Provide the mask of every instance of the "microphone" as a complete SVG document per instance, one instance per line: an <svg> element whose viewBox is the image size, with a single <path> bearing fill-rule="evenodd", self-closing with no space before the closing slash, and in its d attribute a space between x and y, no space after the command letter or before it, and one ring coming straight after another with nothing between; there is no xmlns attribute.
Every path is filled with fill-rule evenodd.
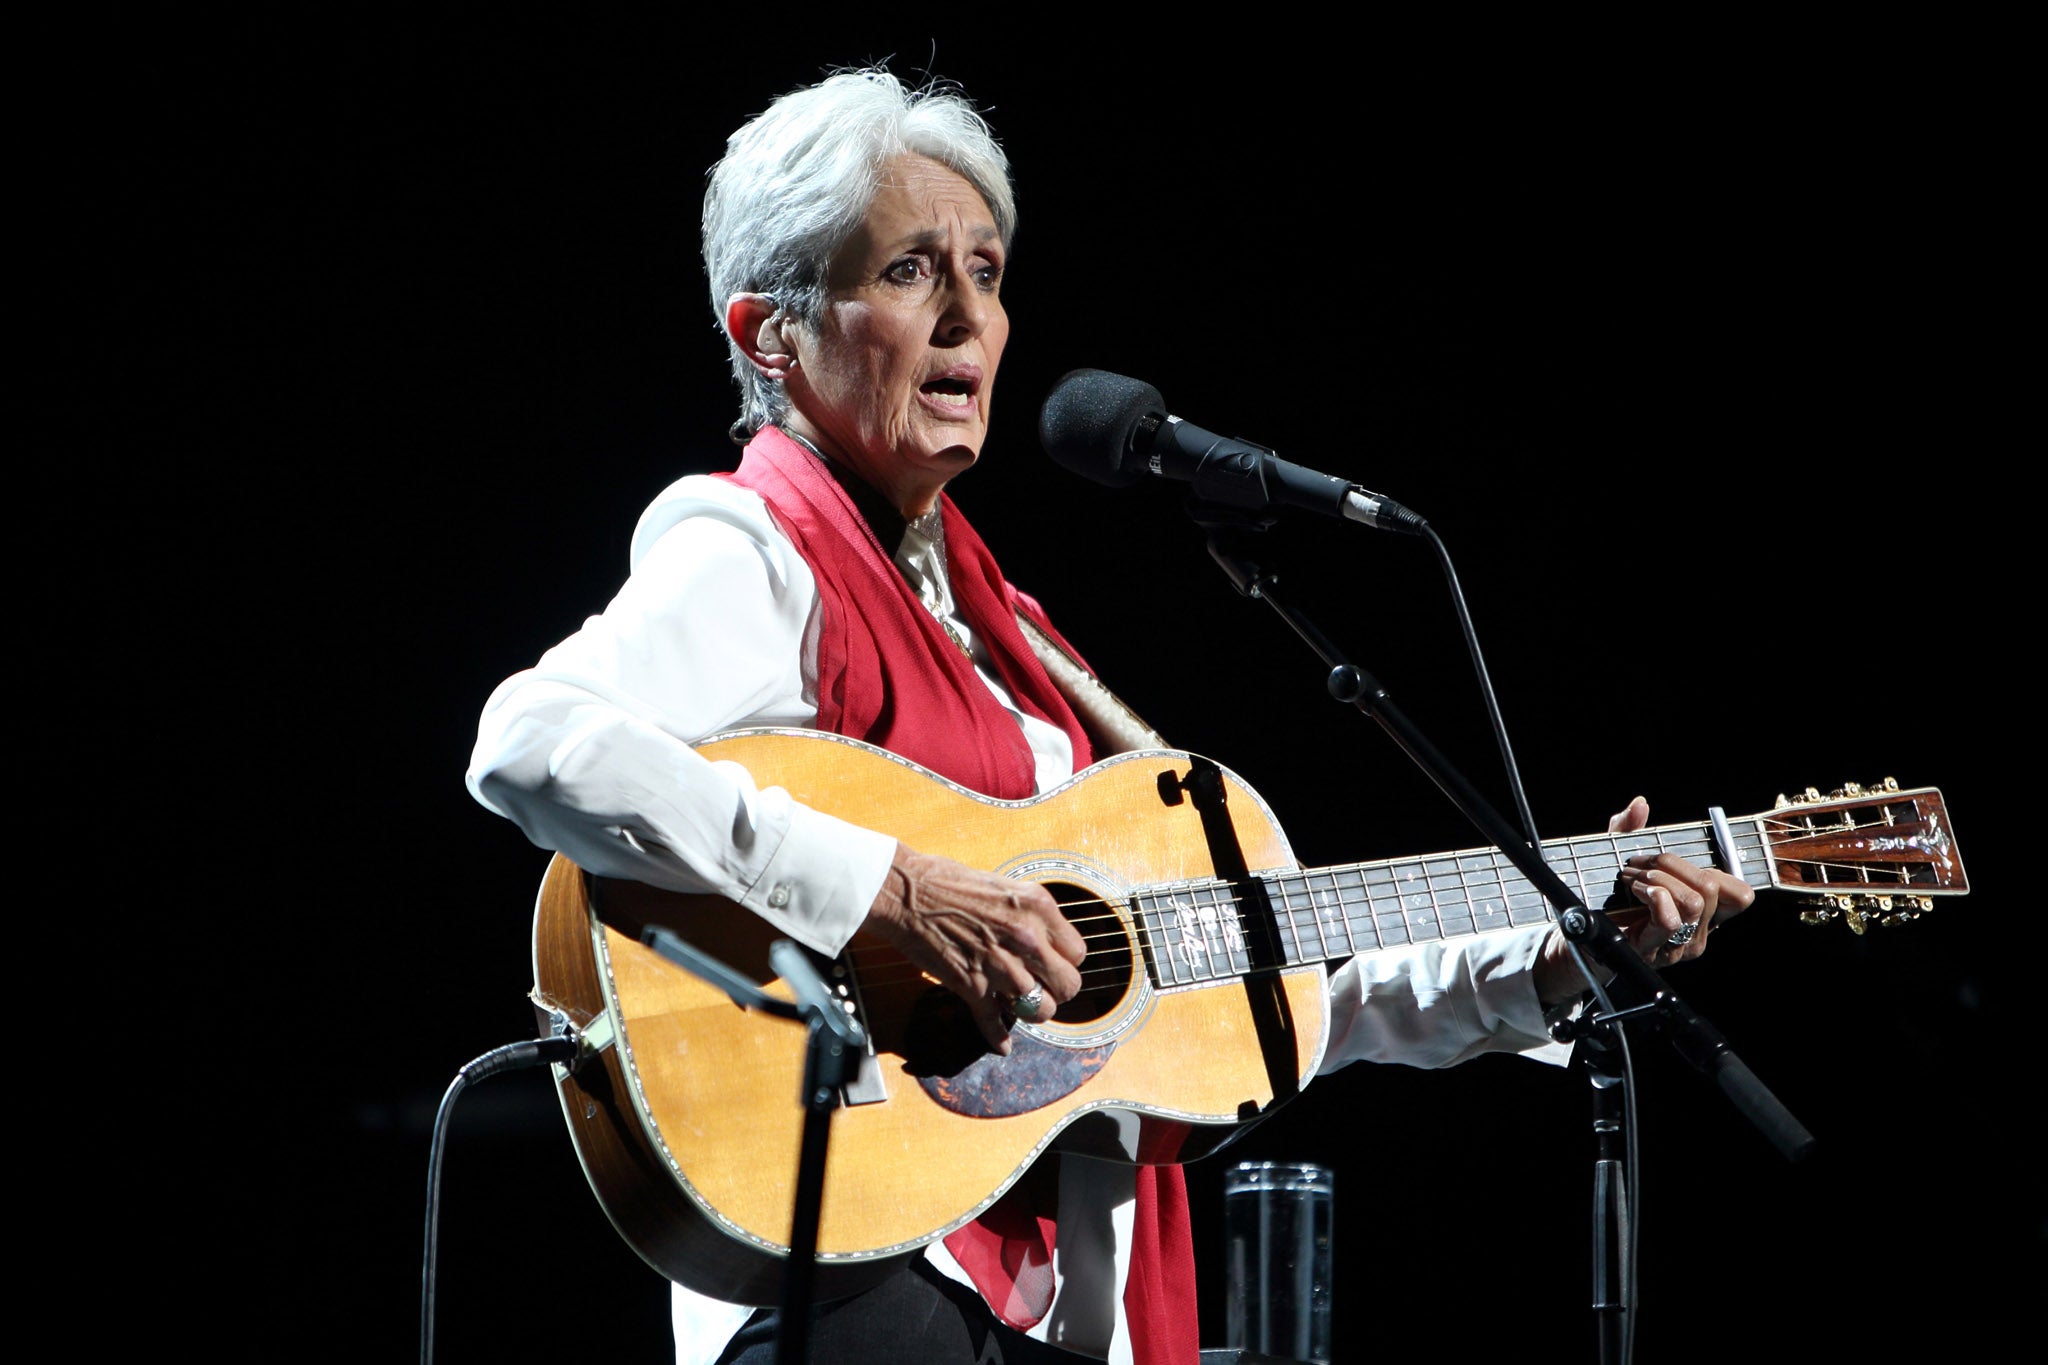
<svg viewBox="0 0 2048 1365"><path fill-rule="evenodd" d="M1280 459L1271 449L1252 442L1217 435L1168 413L1158 390L1141 381L1094 369L1074 369L1060 379L1041 408L1038 437L1056 463L1088 479L1115 487L1128 486L1148 474L1193 484L1197 498L1236 507L1257 509L1278 505L1292 506L1407 534L1423 534L1427 522L1404 505L1351 483Z"/></svg>

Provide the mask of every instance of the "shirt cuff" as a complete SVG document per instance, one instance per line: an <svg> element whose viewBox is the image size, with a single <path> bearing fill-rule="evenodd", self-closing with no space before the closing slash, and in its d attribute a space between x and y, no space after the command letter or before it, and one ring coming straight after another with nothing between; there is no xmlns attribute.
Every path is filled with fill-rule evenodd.
<svg viewBox="0 0 2048 1365"><path fill-rule="evenodd" d="M1547 926L1483 936L1469 944L1481 1015L1492 1032L1503 1037L1509 1050L1524 1051L1550 1043L1548 1015L1537 993L1534 972L1550 933Z"/></svg>
<svg viewBox="0 0 2048 1365"><path fill-rule="evenodd" d="M885 880L897 849L897 840L791 801L787 802L787 831L761 874L740 898L740 904L807 948L832 957L840 953L864 921Z"/></svg>

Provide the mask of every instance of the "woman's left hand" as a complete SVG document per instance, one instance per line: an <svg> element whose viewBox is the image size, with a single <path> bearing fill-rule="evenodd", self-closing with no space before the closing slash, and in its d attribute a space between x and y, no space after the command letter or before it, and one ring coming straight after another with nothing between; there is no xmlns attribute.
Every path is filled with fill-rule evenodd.
<svg viewBox="0 0 2048 1365"><path fill-rule="evenodd" d="M1736 875L1701 866L1673 853L1644 852L1630 857L1617 874L1620 884L1647 912L1615 916L1632 948L1649 964L1659 967L1700 957L1715 926L1746 910L1755 900L1755 890ZM1585 981L1560 930L1553 928L1535 970L1538 993L1545 1005L1561 1003L1584 990ZM1647 827L1650 807L1640 795L1608 821L1609 833L1629 833Z"/></svg>
<svg viewBox="0 0 2048 1365"><path fill-rule="evenodd" d="M1676 854L1647 852L1632 856L1618 873L1621 884L1649 913L1623 931L1642 959L1658 967L1695 958L1704 952L1713 928L1745 910L1754 902L1755 890L1734 874L1700 866ZM1647 827L1649 812L1648 802L1640 795L1609 820L1609 833L1628 833Z"/></svg>

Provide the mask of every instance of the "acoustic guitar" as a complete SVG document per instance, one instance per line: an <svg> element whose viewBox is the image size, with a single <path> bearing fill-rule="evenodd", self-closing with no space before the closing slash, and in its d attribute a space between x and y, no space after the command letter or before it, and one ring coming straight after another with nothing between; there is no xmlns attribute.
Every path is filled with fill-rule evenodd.
<svg viewBox="0 0 2048 1365"><path fill-rule="evenodd" d="M1355 955L1477 935L1550 919L1551 909L1505 857L1492 848L1302 870L1268 807L1237 775L1188 753L1158 750L1118 754L1029 801L988 799L863 742L808 731L759 729L720 736L699 747L813 807L894 836L910 847L1048 886L1088 944L1081 995L1046 1023L1016 1025L1010 1056L989 1054L962 1004L880 941L861 937L819 973L865 1028L872 1049L833 1113L818 1239L817 1294L851 1294L985 1209L1051 1149L1141 1163L1183 1162L1212 1152L1306 1086L1328 1042L1328 968ZM545 1027L580 1040L579 1061L553 1068L567 1127L594 1193L619 1233L658 1272L701 1292L738 1303L773 1304L779 1298L799 1159L805 1029L767 1010L742 1008L731 994L648 945L666 930L772 993L790 994L768 963L775 930L735 903L592 876L558 854L542 882L534 928L535 1004ZM1630 913L1615 895L1620 864L1639 850L1668 850L1808 900L1807 919L1843 919L1854 929L1914 917L1969 888L1940 791L1883 785L1803 795L1762 814L1545 842L1545 859L1588 905Z"/></svg>

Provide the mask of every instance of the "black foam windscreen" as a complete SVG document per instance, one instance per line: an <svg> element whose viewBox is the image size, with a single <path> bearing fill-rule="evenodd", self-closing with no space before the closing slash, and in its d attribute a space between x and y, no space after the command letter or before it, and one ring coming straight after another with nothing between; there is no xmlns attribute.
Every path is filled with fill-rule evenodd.
<svg viewBox="0 0 2048 1365"><path fill-rule="evenodd" d="M1082 476L1110 486L1126 486L1145 476L1146 467L1134 448L1134 436L1140 423L1148 416L1159 422L1168 415L1158 390L1138 380L1095 369L1074 369L1061 378L1041 406L1038 434L1043 448L1057 463Z"/></svg>

